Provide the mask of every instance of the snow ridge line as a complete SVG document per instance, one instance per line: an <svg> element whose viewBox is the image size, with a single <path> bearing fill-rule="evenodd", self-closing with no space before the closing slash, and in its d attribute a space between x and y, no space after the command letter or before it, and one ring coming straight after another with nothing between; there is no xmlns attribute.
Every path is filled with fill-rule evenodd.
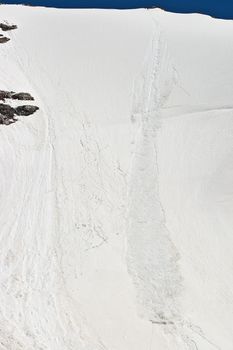
<svg viewBox="0 0 233 350"><path fill-rule="evenodd" d="M127 260L128 270L136 287L140 315L153 323L162 324L173 324L180 319L179 304L179 297L181 289L181 278L178 265L179 255L169 236L169 232L166 227L164 211L161 204L159 196L158 169L157 161L156 134L159 127L159 107L163 98L168 92L162 93L160 83L162 69L164 64L163 59L167 57L163 39L159 29L156 24L149 51L146 57L142 73L135 82L132 121L138 121L139 125L131 172L131 176L128 195L129 205L126 234L127 238ZM167 78L172 80L172 76Z"/></svg>

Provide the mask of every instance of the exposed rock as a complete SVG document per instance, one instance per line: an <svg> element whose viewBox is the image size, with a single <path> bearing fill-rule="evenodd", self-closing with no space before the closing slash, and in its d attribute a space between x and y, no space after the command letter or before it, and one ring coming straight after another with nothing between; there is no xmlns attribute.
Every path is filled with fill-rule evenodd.
<svg viewBox="0 0 233 350"><path fill-rule="evenodd" d="M29 105L25 105L14 108L9 105L4 103L0 103L0 124L9 125L17 121L17 120L14 115L24 116L28 116L36 112L39 108L40 107ZM29 101L30 100L34 100L33 96L31 96L31 94L24 92L20 92L18 93L11 91L0 90L0 101L6 102L5 101L6 99L21 100ZM0 23L0 27L3 31L7 31L17 29L17 25L10 25L6 23ZM2 34L0 34L0 44L4 44L10 40L10 38L6 37Z"/></svg>
<svg viewBox="0 0 233 350"><path fill-rule="evenodd" d="M34 100L33 96L31 96L31 94L23 92L18 93L11 91L0 90L0 100L4 101L6 99L24 100Z"/></svg>
<svg viewBox="0 0 233 350"><path fill-rule="evenodd" d="M8 118L8 117L1 114L0 115L0 124L9 125L17 121L17 119L13 117L14 118Z"/></svg>
<svg viewBox="0 0 233 350"><path fill-rule="evenodd" d="M17 29L17 25L9 25L5 23L0 23L0 28L4 31L14 30Z"/></svg>
<svg viewBox="0 0 233 350"><path fill-rule="evenodd" d="M25 105L14 108L7 104L0 103L0 124L9 125L17 121L17 120L15 117L16 114L20 116L28 116L36 112L39 108L40 107L29 105Z"/></svg>
<svg viewBox="0 0 233 350"><path fill-rule="evenodd" d="M40 107L29 105L22 105L24 106L19 106L15 108L15 113L20 116L28 116L36 112L39 108Z"/></svg>
<svg viewBox="0 0 233 350"><path fill-rule="evenodd" d="M13 92L0 90L0 100L5 101L3 100L8 99L12 98L12 94L16 94Z"/></svg>
<svg viewBox="0 0 233 350"><path fill-rule="evenodd" d="M19 93L15 93L11 94L11 97L10 98L18 100L34 100L34 98L28 93L21 92Z"/></svg>
<svg viewBox="0 0 233 350"><path fill-rule="evenodd" d="M16 112L14 108L9 105L0 103L0 114L9 118L13 118Z"/></svg>
<svg viewBox="0 0 233 350"><path fill-rule="evenodd" d="M2 36L0 38L0 44L3 44L9 41L10 39L6 37Z"/></svg>
<svg viewBox="0 0 233 350"><path fill-rule="evenodd" d="M36 112L39 108L40 107L29 105L25 105L14 108L7 104L0 103L0 124L8 125L13 123L17 121L16 117L15 119L15 114L19 115L20 116L28 116Z"/></svg>

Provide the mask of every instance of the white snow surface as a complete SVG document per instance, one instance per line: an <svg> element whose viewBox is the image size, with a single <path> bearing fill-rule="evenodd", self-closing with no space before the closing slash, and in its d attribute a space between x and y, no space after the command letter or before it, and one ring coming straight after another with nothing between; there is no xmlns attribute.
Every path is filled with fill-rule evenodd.
<svg viewBox="0 0 233 350"><path fill-rule="evenodd" d="M187 15L171 14L158 9L148 10L66 10L0 5L0 22L5 20L18 25L18 29L7 33L11 40L0 47L0 89L31 92L40 110L30 117L20 117L19 121L9 126L0 125L0 334L0 350L233 350L233 57L233 22L215 19L197 14Z"/></svg>

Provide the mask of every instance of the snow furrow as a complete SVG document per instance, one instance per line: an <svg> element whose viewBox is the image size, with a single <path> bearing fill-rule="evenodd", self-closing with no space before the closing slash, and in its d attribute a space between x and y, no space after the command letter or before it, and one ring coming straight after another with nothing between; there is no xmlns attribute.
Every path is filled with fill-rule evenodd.
<svg viewBox="0 0 233 350"><path fill-rule="evenodd" d="M127 234L127 256L129 271L136 285L140 310L140 314L154 323L171 324L179 320L179 298L181 287L181 278L178 265L179 254L169 236L169 232L166 227L165 216L159 197L159 187L156 144L156 134L159 127L159 109L162 95L160 81L161 71L164 64L168 64L167 73L172 75L166 78L173 80L171 67L169 70L169 61L163 62L166 57L166 50L158 27L156 25L147 57L145 61L142 73L135 85L135 96L132 119L138 119L140 125L138 130L134 157L131 172L131 180L129 192L129 204Z"/></svg>

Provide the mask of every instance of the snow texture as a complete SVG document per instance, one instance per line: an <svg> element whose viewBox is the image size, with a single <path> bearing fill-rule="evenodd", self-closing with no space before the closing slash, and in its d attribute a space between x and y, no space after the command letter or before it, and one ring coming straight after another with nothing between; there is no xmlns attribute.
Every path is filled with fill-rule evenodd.
<svg viewBox="0 0 233 350"><path fill-rule="evenodd" d="M158 9L120 11L112 10L69 10L0 5L0 22L18 25L16 30L7 32L8 41L0 46L0 91L26 91L34 97L39 110L31 116L19 116L17 123L0 126L0 350L232 350L233 340L232 318L233 312L232 236L233 220L233 102L233 25L231 21L215 20L207 16L170 14ZM12 100L8 103L14 108L27 102Z"/></svg>

